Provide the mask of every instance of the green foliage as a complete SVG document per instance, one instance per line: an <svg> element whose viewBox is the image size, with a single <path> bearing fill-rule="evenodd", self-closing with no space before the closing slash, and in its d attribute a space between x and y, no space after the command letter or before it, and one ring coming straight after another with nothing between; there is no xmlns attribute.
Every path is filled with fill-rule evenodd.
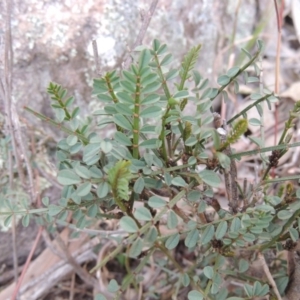
<svg viewBox="0 0 300 300"><path fill-rule="evenodd" d="M236 254L243 251L261 252L282 247L285 240L289 238L295 242L299 237L300 221L300 192L291 186L274 196L271 191L275 182L299 179L299 175L272 179L268 178L271 167L293 146L299 146L299 142L290 145L292 125L300 110L299 101L291 113L278 145L270 147L261 147L261 142L254 137L248 139L260 147L246 152L235 153L230 149L246 131L249 123L261 125L260 120L248 120L247 113L252 108L261 112L260 102L266 101L270 106L276 97L268 91L251 94L251 104L227 121L228 133L220 133L221 126L214 126L213 102L219 96L228 100L227 89L231 88L237 94L241 77L248 83L257 82L249 67L257 69L256 62L263 45L258 42L258 50L253 56L247 52L248 61L243 65L233 67L217 79L218 87L209 87L209 82L194 68L201 46L193 47L184 58L180 67L172 65L172 56L165 45L155 40L151 48L135 52L132 65L122 72L112 71L93 81L93 94L98 100L99 104L92 117L82 122L79 107L71 108L74 101L61 86L50 82L48 91L52 99L52 106L56 114L56 122L26 108L44 121L54 124L69 135L57 144L58 181L63 187L62 196L57 206L46 198L42 200L44 208L40 210L21 209L6 205L7 223L13 214L21 214L23 225L28 225L30 213L46 214L48 222L63 221L71 210L75 225L70 224L79 230L100 219L114 218L120 219L119 226L128 234L108 257L104 258L92 271L103 266L127 247L126 256L136 259L138 265L133 272L129 271L123 282L110 281L108 289L117 299L131 284L135 285L137 278L152 257L153 265L167 274L166 284L172 284L178 292L189 289L188 299L248 299L274 294L261 278L251 277L248 273L250 262ZM273 155L262 176L255 185L240 187L238 170L234 168L236 158L269 151ZM187 251L197 253L197 258L188 267L176 261L170 251L180 246L182 241ZM222 208L214 192L224 180L229 203L229 209ZM237 287L226 290L220 287L232 278L246 283L243 289ZM284 268L277 268L273 275L282 286L286 277ZM115 130L110 137L104 138L98 132L113 123ZM154 255L154 251L160 251L168 263L162 266ZM190 103L197 107L192 114L186 114L185 107ZM211 219L207 212L209 205L213 210L214 215Z"/></svg>

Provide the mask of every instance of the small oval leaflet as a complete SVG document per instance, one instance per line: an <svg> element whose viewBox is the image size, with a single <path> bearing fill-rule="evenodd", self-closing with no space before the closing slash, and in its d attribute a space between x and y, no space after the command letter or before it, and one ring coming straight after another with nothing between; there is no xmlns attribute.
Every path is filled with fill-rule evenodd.
<svg viewBox="0 0 300 300"><path fill-rule="evenodd" d="M184 90L176 92L173 96L174 99L181 99L189 96L189 94L187 90Z"/></svg>
<svg viewBox="0 0 300 300"><path fill-rule="evenodd" d="M109 141L103 141L105 140L101 141L101 150L105 153L107 154L108 153L112 150L113 146L112 145Z"/></svg>
<svg viewBox="0 0 300 300"><path fill-rule="evenodd" d="M159 81L154 81L156 82L153 82L149 84L143 88L142 89L142 93L146 94L147 93L151 93L158 90L160 88L161 84Z"/></svg>
<svg viewBox="0 0 300 300"><path fill-rule="evenodd" d="M233 77L239 72L240 68L236 66L235 66L231 68L227 71L227 75L230 77Z"/></svg>
<svg viewBox="0 0 300 300"><path fill-rule="evenodd" d="M109 186L107 182L102 182L98 185L97 190L97 195L99 198L103 198L107 195L109 190Z"/></svg>
<svg viewBox="0 0 300 300"><path fill-rule="evenodd" d="M201 241L202 245L204 245L210 242L212 239L214 235L215 229L214 231L214 226L211 224L207 226L203 233L201 237Z"/></svg>
<svg viewBox="0 0 300 300"><path fill-rule="evenodd" d="M76 194L81 197L85 196L90 192L91 188L91 183L89 182L84 182L83 184L79 185L76 191Z"/></svg>
<svg viewBox="0 0 300 300"><path fill-rule="evenodd" d="M114 115L113 119L114 123L115 123L121 127L128 130L132 130L132 126L128 120L123 116L123 115L118 114Z"/></svg>
<svg viewBox="0 0 300 300"><path fill-rule="evenodd" d="M173 210L170 210L168 214L167 223L168 228L171 229L175 228L177 226L178 222L177 216Z"/></svg>
<svg viewBox="0 0 300 300"><path fill-rule="evenodd" d="M239 272L242 273L246 272L248 270L249 266L249 265L248 261L244 259L240 259L239 262Z"/></svg>
<svg viewBox="0 0 300 300"><path fill-rule="evenodd" d="M46 206L50 205L49 204L49 197L43 197L42 199L42 203Z"/></svg>
<svg viewBox="0 0 300 300"><path fill-rule="evenodd" d="M107 288L109 292L114 293L118 291L119 290L119 286L116 280L114 279L112 279L109 283Z"/></svg>
<svg viewBox="0 0 300 300"><path fill-rule="evenodd" d="M171 250L175 248L178 244L179 242L180 236L177 232L176 234L172 235L166 240L165 245L169 250Z"/></svg>
<svg viewBox="0 0 300 300"><path fill-rule="evenodd" d="M155 138L150 138L152 139L144 140L144 141L140 143L140 146L148 149L152 149L159 148L158 144L162 143L161 142L161 141Z"/></svg>
<svg viewBox="0 0 300 300"><path fill-rule="evenodd" d="M147 118L155 118L159 117L161 112L161 108L157 106L150 106L152 107L148 107L141 111L143 112L140 113L140 117Z"/></svg>
<svg viewBox="0 0 300 300"><path fill-rule="evenodd" d="M129 233L134 233L138 231L138 227L134 220L130 217L129 216L125 216L121 218L120 223L120 227L124 230Z"/></svg>
<svg viewBox="0 0 300 300"><path fill-rule="evenodd" d="M143 177L139 177L136 181L134 185L134 192L140 194L143 190L145 186L145 183Z"/></svg>
<svg viewBox="0 0 300 300"><path fill-rule="evenodd" d="M178 176L178 177L173 178L172 183L173 185L183 187L187 186L187 184L184 179Z"/></svg>
<svg viewBox="0 0 300 300"><path fill-rule="evenodd" d="M54 216L61 212L64 208L64 207L59 206L51 204L50 204L48 208L48 212L49 216Z"/></svg>
<svg viewBox="0 0 300 300"><path fill-rule="evenodd" d="M184 273L181 278L182 285L185 287L187 287L190 283L190 279L187 273Z"/></svg>
<svg viewBox="0 0 300 300"><path fill-rule="evenodd" d="M148 221L152 219L152 216L149 210L145 207L139 207L135 210L134 214L135 218L139 220L146 221Z"/></svg>
<svg viewBox="0 0 300 300"><path fill-rule="evenodd" d="M157 230L155 226L151 226L145 237L145 240L149 243L151 244L155 242L157 238L158 234Z"/></svg>
<svg viewBox="0 0 300 300"><path fill-rule="evenodd" d="M259 120L255 118L251 118L250 120L249 118L249 124L253 125L254 126L260 126L261 124L260 120Z"/></svg>
<svg viewBox="0 0 300 300"><path fill-rule="evenodd" d="M286 210L282 210L280 211L279 211L278 215L277 215L279 219L284 220L289 219L293 214L293 212L291 211Z"/></svg>
<svg viewBox="0 0 300 300"><path fill-rule="evenodd" d="M22 224L24 227L28 227L30 220L30 214L29 213L25 215L22 219Z"/></svg>
<svg viewBox="0 0 300 300"><path fill-rule="evenodd" d="M193 248L197 243L199 239L199 231L196 229L194 229L190 231L185 239L185 246L189 248Z"/></svg>
<svg viewBox="0 0 300 300"><path fill-rule="evenodd" d="M235 218L234 218L231 224L230 229L231 232L235 232L236 233L241 227L241 222L239 218L237 217Z"/></svg>
<svg viewBox="0 0 300 300"><path fill-rule="evenodd" d="M213 187L218 187L221 182L220 178L219 177L215 172L208 170L205 169L199 173L200 178L207 184Z"/></svg>
<svg viewBox="0 0 300 300"><path fill-rule="evenodd" d="M77 165L74 169L74 170L78 176L79 175L81 178L88 179L91 177L91 173L89 169L86 167L81 165Z"/></svg>
<svg viewBox="0 0 300 300"><path fill-rule="evenodd" d="M81 178L76 174L75 173L73 170L69 169L67 169L59 171L57 179L60 184L64 185L68 185L77 184L81 182Z"/></svg>
<svg viewBox="0 0 300 300"><path fill-rule="evenodd" d="M195 290L193 290L189 292L188 295L188 300L203 300L203 295L199 292Z"/></svg>
<svg viewBox="0 0 300 300"><path fill-rule="evenodd" d="M159 101L160 100L160 96L155 94L150 94L148 95L144 98L141 100L141 104L144 105L148 105L153 104Z"/></svg>
<svg viewBox="0 0 300 300"><path fill-rule="evenodd" d="M217 80L218 84L222 86L223 85L227 85L230 81L231 78L227 75L223 75L219 76Z"/></svg>
<svg viewBox="0 0 300 300"><path fill-rule="evenodd" d="M221 221L218 226L216 230L215 235L216 239L219 240L223 238L227 231L228 227L227 221Z"/></svg>
<svg viewBox="0 0 300 300"><path fill-rule="evenodd" d="M87 212L87 213L89 217L94 218L97 214L99 211L98 205L96 204L91 205L88 209Z"/></svg>
<svg viewBox="0 0 300 300"><path fill-rule="evenodd" d="M299 239L299 232L294 228L289 228L289 231L291 239L295 242Z"/></svg>
<svg viewBox="0 0 300 300"><path fill-rule="evenodd" d="M71 146L75 145L76 144L78 140L77 136L73 135L69 135L71 136L68 136L66 140L68 145Z"/></svg>
<svg viewBox="0 0 300 300"><path fill-rule="evenodd" d="M154 196L150 197L150 198L148 202L149 206L153 208L160 208L165 206L166 205L166 201L163 199L157 196Z"/></svg>
<svg viewBox="0 0 300 300"><path fill-rule="evenodd" d="M101 294L98 294L96 295L94 300L107 300L107 298L105 296Z"/></svg>
<svg viewBox="0 0 300 300"><path fill-rule="evenodd" d="M133 243L131 246L129 253L129 255L131 258L135 258L141 254L143 246L143 241L139 236Z"/></svg>
<svg viewBox="0 0 300 300"><path fill-rule="evenodd" d="M203 270L204 275L209 279L212 279L214 275L214 272L213 267L209 266L206 266Z"/></svg>
<svg viewBox="0 0 300 300"><path fill-rule="evenodd" d="M132 144L131 140L123 133L119 131L118 130L115 134L115 140L121 144L125 146L131 146Z"/></svg>
<svg viewBox="0 0 300 300"><path fill-rule="evenodd" d="M194 191L189 192L187 196L187 199L192 202L195 202L199 200L201 196L201 192L196 190L192 190Z"/></svg>

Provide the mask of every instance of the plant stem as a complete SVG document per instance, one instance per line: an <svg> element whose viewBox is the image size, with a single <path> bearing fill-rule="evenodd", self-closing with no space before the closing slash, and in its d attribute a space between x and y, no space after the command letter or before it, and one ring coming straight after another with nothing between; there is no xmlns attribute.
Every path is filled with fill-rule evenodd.
<svg viewBox="0 0 300 300"><path fill-rule="evenodd" d="M139 139L140 119L140 115L139 117L140 111L140 76L138 76L136 77L137 81L136 84L135 101L134 105L133 124L133 158L135 159L139 159Z"/></svg>
<svg viewBox="0 0 300 300"><path fill-rule="evenodd" d="M239 113L237 114L226 123L229 124L231 123L239 117L243 115L249 110L255 106L259 103L267 99L268 97L273 96L273 93L269 94L267 94L264 96L260 98L250 105L248 106Z"/></svg>
<svg viewBox="0 0 300 300"><path fill-rule="evenodd" d="M80 139L86 146L89 142L89 141L85 136L80 133L76 131L72 131L72 130L57 122L49 118L44 115L37 112L28 107L25 106L24 109L34 115L38 118L48 123L57 127L64 132L70 135L74 135L78 137L79 141Z"/></svg>

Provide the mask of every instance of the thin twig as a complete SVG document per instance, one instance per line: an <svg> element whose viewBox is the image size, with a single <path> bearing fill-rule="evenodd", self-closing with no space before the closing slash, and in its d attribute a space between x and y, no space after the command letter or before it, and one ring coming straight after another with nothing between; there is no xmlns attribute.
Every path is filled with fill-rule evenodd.
<svg viewBox="0 0 300 300"><path fill-rule="evenodd" d="M265 260L265 259L264 255L260 252L258 254L258 258L261 263L261 264L269 282L273 289L275 294L276 294L278 300L282 300L281 296L278 290L275 282L272 276Z"/></svg>
<svg viewBox="0 0 300 300"><path fill-rule="evenodd" d="M277 0L274 0L274 5L276 13L277 27L277 32L278 30L277 36L276 57L276 64L275 69L276 67L275 74L275 88L274 90L276 94L279 94L280 89L279 84L280 66L280 62L281 42L281 34L282 36L281 30L283 17L284 1L285 0L282 0L280 8L280 12L278 8ZM275 122L274 131L275 129L274 138L274 144L276 145L277 141L278 123L278 104L276 104L275 107L275 113L274 111L275 117Z"/></svg>
<svg viewBox="0 0 300 300"><path fill-rule="evenodd" d="M151 4L148 12L143 15L143 22L141 28L135 41L132 47L132 49L134 49L139 45L141 45L145 35L150 22L155 10L158 3L158 0L153 0ZM124 67L122 68L126 69L128 68L131 62L131 60L130 53L128 53L126 58L124 62Z"/></svg>
<svg viewBox="0 0 300 300"><path fill-rule="evenodd" d="M96 70L96 74L99 75L100 75L99 57L98 52L97 42L98 41L94 40L93 39L92 44L94 57Z"/></svg>
<svg viewBox="0 0 300 300"><path fill-rule="evenodd" d="M16 299L23 280L30 263L37 246L41 235L43 230L43 227L40 227L33 245L30 252L28 256L25 264L20 277L14 290L11 300L15 300Z"/></svg>
<svg viewBox="0 0 300 300"><path fill-rule="evenodd" d="M56 239L61 249L65 256L65 258L68 262L74 269L74 270L83 281L87 284L92 286L97 290L99 290L97 280L84 269L81 267L70 253L67 247L62 239L58 233L56 236Z"/></svg>
<svg viewBox="0 0 300 300"><path fill-rule="evenodd" d="M0 78L1 87L0 92L1 98L3 99L5 110L5 119L6 135L11 137L11 142L13 147L13 151L7 151L8 155L9 184L9 187L12 191L14 187L14 183L13 164L14 164L13 155L14 154L18 169L20 178L24 180L24 177L16 147L15 136L13 130L12 124L11 109L11 101L12 79L12 71L13 53L12 49L11 28L11 18L12 4L10 0L6 0L6 20L5 33L4 56L4 76L3 80ZM15 219L13 216L12 229L13 259L14 269L14 273L15 281L17 284L18 276L18 266L16 240L16 224Z"/></svg>

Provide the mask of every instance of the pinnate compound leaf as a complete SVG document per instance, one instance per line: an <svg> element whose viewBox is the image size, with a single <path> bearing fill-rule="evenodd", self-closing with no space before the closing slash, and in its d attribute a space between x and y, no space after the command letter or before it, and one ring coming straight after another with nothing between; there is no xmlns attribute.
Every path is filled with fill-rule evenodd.
<svg viewBox="0 0 300 300"><path fill-rule="evenodd" d="M138 227L136 223L132 218L128 216L125 216L121 218L120 223L120 227L124 230L129 233L134 233L138 231Z"/></svg>
<svg viewBox="0 0 300 300"><path fill-rule="evenodd" d="M59 171L57 179L60 184L64 185L68 185L77 184L81 182L81 178L72 170L70 169L67 169Z"/></svg>

